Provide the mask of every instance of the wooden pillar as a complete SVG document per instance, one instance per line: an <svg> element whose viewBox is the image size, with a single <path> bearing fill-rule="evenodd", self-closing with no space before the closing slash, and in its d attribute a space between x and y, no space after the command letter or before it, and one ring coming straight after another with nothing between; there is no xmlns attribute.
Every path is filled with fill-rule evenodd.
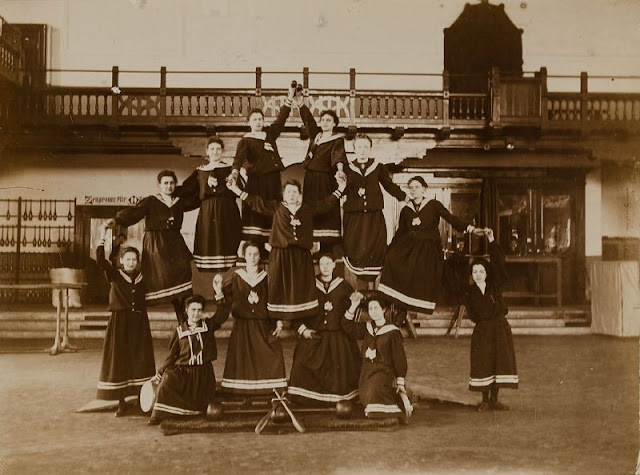
<svg viewBox="0 0 640 475"><path fill-rule="evenodd" d="M541 67L538 76L540 87L540 112L541 116L540 125L542 130L546 129L548 125L548 103L547 74L547 67Z"/></svg>
<svg viewBox="0 0 640 475"><path fill-rule="evenodd" d="M119 70L118 66L112 66L112 78L111 101L112 125L114 128L118 128L120 111L119 112L120 102L119 81Z"/></svg>
<svg viewBox="0 0 640 475"><path fill-rule="evenodd" d="M587 125L588 93L588 72L581 72L580 79L580 130L581 134L585 134Z"/></svg>
<svg viewBox="0 0 640 475"><path fill-rule="evenodd" d="M256 102L254 106L258 108L262 108L262 98L261 100L262 92L262 67L256 67L255 76L255 94Z"/></svg>
<svg viewBox="0 0 640 475"><path fill-rule="evenodd" d="M490 122L489 124L491 128L500 129L501 127L500 117L501 113L501 97L500 99L501 87L500 72L498 67L492 67L489 82L489 91L491 99L491 105Z"/></svg>
<svg viewBox="0 0 640 475"><path fill-rule="evenodd" d="M450 125L450 78L449 73L446 69L443 73L443 92L442 115L442 128L443 132L449 132L451 128Z"/></svg>
<svg viewBox="0 0 640 475"><path fill-rule="evenodd" d="M165 130L167 125L166 104L166 86L167 68L163 65L160 70L160 78L159 101L159 117L158 117L160 129Z"/></svg>
<svg viewBox="0 0 640 475"><path fill-rule="evenodd" d="M349 104L349 112L350 116L349 121L349 125L355 126L356 112L356 72L355 68L350 68L349 73L349 91L350 89L349 97L350 95Z"/></svg>

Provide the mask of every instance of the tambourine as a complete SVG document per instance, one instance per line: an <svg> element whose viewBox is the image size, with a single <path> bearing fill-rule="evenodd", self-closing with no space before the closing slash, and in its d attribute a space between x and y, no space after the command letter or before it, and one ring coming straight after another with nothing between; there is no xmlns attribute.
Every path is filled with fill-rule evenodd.
<svg viewBox="0 0 640 475"><path fill-rule="evenodd" d="M143 413L148 414L152 411L156 398L158 383L153 380L149 380L142 385L139 397L139 404L141 409Z"/></svg>

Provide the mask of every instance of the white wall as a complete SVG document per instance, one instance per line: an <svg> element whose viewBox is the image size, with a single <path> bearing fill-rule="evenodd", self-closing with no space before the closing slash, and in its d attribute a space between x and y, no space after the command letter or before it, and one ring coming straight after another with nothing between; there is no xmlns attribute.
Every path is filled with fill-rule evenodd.
<svg viewBox="0 0 640 475"><path fill-rule="evenodd" d="M585 195L585 256L602 256L602 192L601 173L600 169L592 169L586 174Z"/></svg>
<svg viewBox="0 0 640 475"><path fill-rule="evenodd" d="M109 69L115 64L124 69L158 70L162 65L174 70L234 70L251 71L260 65L267 71L298 70L307 65L311 70L346 71L352 66L361 71L389 72L441 72L443 67L443 29L451 25L463 9L466 0L401 0L393 2L378 0L233 0L0 0L0 14L12 23L45 23L51 26L51 66L56 68ZM640 2L633 0L504 0L506 12L517 26L523 29L524 70L531 71L547 66L550 74L578 74L585 70L592 74L636 75L640 57ZM168 85L254 86L253 76L170 76ZM110 85L110 73L84 74L59 73L52 77L53 83ZM592 90L640 90L640 81L592 80L589 85ZM158 75L140 75L122 74L121 85L158 85ZM348 87L348 76L320 76L315 86ZM404 87L438 88L441 80L422 79L404 80ZM550 90L578 90L579 80L550 80ZM265 87L287 85L288 75L265 77ZM394 87L401 88L401 78L393 78Z"/></svg>
<svg viewBox="0 0 640 475"><path fill-rule="evenodd" d="M604 162L601 170L602 178L602 207L604 211L602 215L602 235L610 237L629 237L640 238L640 166L631 164L626 165Z"/></svg>

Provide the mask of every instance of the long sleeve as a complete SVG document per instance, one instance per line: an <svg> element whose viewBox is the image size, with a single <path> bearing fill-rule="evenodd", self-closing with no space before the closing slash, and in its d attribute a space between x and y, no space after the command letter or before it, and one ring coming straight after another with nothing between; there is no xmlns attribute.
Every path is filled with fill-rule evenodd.
<svg viewBox="0 0 640 475"><path fill-rule="evenodd" d="M249 149L247 141L248 140L242 139L238 143L232 167L233 170L239 170L242 168L248 169L248 164Z"/></svg>
<svg viewBox="0 0 640 475"><path fill-rule="evenodd" d="M328 195L320 201L309 204L313 209L313 215L321 215L326 213L332 210L342 196L342 192L335 190L334 192Z"/></svg>
<svg viewBox="0 0 640 475"><path fill-rule="evenodd" d="M117 224L128 227L142 220L148 213L148 207L153 197L150 196L143 199L134 206L123 209L116 214L115 220Z"/></svg>
<svg viewBox="0 0 640 475"><path fill-rule="evenodd" d="M266 131L268 138L274 141L277 139L284 129L285 123L289 116L291 109L291 101L288 99L286 99L284 104L280 109L278 116L274 122L269 126L268 126Z"/></svg>
<svg viewBox="0 0 640 475"><path fill-rule="evenodd" d="M180 199L183 200L182 207L185 212L191 211L200 207L201 203L198 192L197 194L187 196Z"/></svg>
<svg viewBox="0 0 640 475"><path fill-rule="evenodd" d="M182 184L175 189L174 196L184 198L199 195L199 186L197 176L197 171L194 171Z"/></svg>
<svg viewBox="0 0 640 475"><path fill-rule="evenodd" d="M349 164L346 156L346 152L344 143L344 139L336 139L332 148L331 155L331 166L335 169L338 163L343 163L345 167Z"/></svg>
<svg viewBox="0 0 640 475"><path fill-rule="evenodd" d="M97 246L96 251L96 260L99 268L104 272L107 277L108 281L113 281L115 272L116 272L110 262L106 259L105 254L104 243L102 243Z"/></svg>
<svg viewBox="0 0 640 475"><path fill-rule="evenodd" d="M489 244L489 251L491 267L491 279L493 284L497 287L502 287L509 279L505 263L505 257L500 247L496 241Z"/></svg>
<svg viewBox="0 0 640 475"><path fill-rule="evenodd" d="M261 214L268 216L273 216L278 206L279 202L275 200L265 200L258 195L250 195L244 191L240 197L243 201L249 205L253 210Z"/></svg>
<svg viewBox="0 0 640 475"><path fill-rule="evenodd" d="M408 224L410 219L408 216L409 212L407 207L402 209L399 217L398 228L394 237L394 241L404 235L409 231L410 227Z"/></svg>
<svg viewBox="0 0 640 475"><path fill-rule="evenodd" d="M308 107L305 105L300 106L300 116L302 120L307 131L312 142L320 131L316 121Z"/></svg>
<svg viewBox="0 0 640 475"><path fill-rule="evenodd" d="M178 332L175 330L169 343L169 353L165 359L165 360L158 370L158 374L163 374L165 370L175 366L175 363L179 357L180 351Z"/></svg>
<svg viewBox="0 0 640 475"><path fill-rule="evenodd" d="M394 331L391 343L393 358L393 366L397 384L403 384L405 383L404 379L406 376L408 368L406 356L401 333L398 331Z"/></svg>
<svg viewBox="0 0 640 475"><path fill-rule="evenodd" d="M384 189L393 196L399 201L405 200L407 195L400 187L392 181L390 174L385 166L381 164L377 167L379 167L379 180Z"/></svg>
<svg viewBox="0 0 640 475"><path fill-rule="evenodd" d="M214 315L206 320L207 325L211 331L217 331L224 323L228 318L230 314L231 308L231 301L223 297L216 296L216 301L217 307Z"/></svg>
<svg viewBox="0 0 640 475"><path fill-rule="evenodd" d="M353 339L363 339L367 332L366 327L366 323L362 322L358 322L354 321L354 316L347 310L345 317L341 319L341 326L344 332L348 335Z"/></svg>
<svg viewBox="0 0 640 475"><path fill-rule="evenodd" d="M470 223L468 223L450 213L450 211L444 207L440 201L436 201L438 206L438 211L439 215L453 226L456 231L462 232L466 230Z"/></svg>

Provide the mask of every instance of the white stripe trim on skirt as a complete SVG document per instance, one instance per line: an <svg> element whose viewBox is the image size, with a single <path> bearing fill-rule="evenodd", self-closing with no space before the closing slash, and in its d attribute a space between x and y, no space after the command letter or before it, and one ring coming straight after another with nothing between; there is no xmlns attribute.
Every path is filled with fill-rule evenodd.
<svg viewBox="0 0 640 475"><path fill-rule="evenodd" d="M252 226L243 226L242 231L242 233L251 235L255 235L269 237L270 235L270 229L268 229Z"/></svg>
<svg viewBox="0 0 640 475"><path fill-rule="evenodd" d="M227 378L223 378L221 386L225 388L240 389L244 389L248 390L255 389L261 389L282 388L287 386L286 378L255 380L242 380Z"/></svg>
<svg viewBox="0 0 640 475"><path fill-rule="evenodd" d="M313 237L340 237L340 231L338 230L322 230L318 229L313 231Z"/></svg>
<svg viewBox="0 0 640 475"><path fill-rule="evenodd" d="M353 266L350 262L348 257L344 256L343 260L344 264L350 271L356 275L368 275L375 276L379 275L382 269L382 266L374 267L366 267L362 268Z"/></svg>
<svg viewBox="0 0 640 475"><path fill-rule="evenodd" d="M146 382L152 379L154 377L152 376L144 378L132 379L121 382L110 382L98 381L97 385L97 389L106 390L114 390L132 386L142 386Z"/></svg>
<svg viewBox="0 0 640 475"><path fill-rule="evenodd" d="M490 385L494 383L501 384L519 384L519 375L493 375L483 378L469 378L469 385L473 387L485 387Z"/></svg>
<svg viewBox="0 0 640 475"><path fill-rule="evenodd" d="M318 307L319 304L317 299L313 301L300 304L294 304L290 305L284 304L277 304L267 303L267 307L268 311L278 312L293 313L301 311L310 310Z"/></svg>
<svg viewBox="0 0 640 475"><path fill-rule="evenodd" d="M320 393L302 388L294 386L289 386L288 391L287 389L288 394L296 395L305 397L311 399L328 402L337 402L343 400L350 400L356 398L358 395L358 389L354 390L347 394L343 395L332 394L326 393Z"/></svg>
<svg viewBox="0 0 640 475"><path fill-rule="evenodd" d="M147 293L145 297L147 301L152 300L158 299L170 296L175 295L188 290L192 288L192 282L187 282L173 287L153 292Z"/></svg>
<svg viewBox="0 0 640 475"><path fill-rule="evenodd" d="M160 403L155 403L153 409L155 411L160 411L178 415L198 415L203 413L203 411L195 411L167 405Z"/></svg>
<svg viewBox="0 0 640 475"><path fill-rule="evenodd" d="M410 297L384 284L380 283L378 286L379 291L404 303L410 305L414 307L422 308L426 310L434 310L436 306L436 303L431 301L418 299L416 298Z"/></svg>

